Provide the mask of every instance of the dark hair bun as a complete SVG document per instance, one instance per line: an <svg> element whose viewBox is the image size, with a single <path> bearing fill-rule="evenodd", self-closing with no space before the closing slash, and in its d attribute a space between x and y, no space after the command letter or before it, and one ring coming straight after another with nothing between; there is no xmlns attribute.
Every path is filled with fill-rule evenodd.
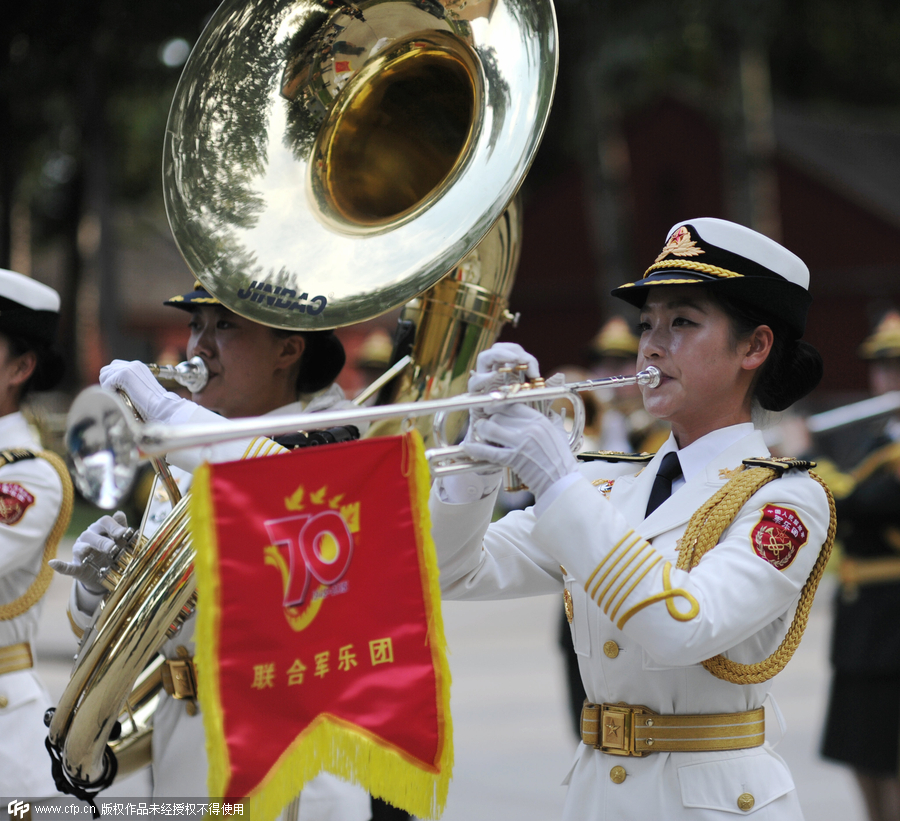
<svg viewBox="0 0 900 821"><path fill-rule="evenodd" d="M303 394L316 392L328 386L335 380L345 364L345 353L342 343L332 331L302 332L306 343L297 380L296 388L298 393Z"/></svg>
<svg viewBox="0 0 900 821"><path fill-rule="evenodd" d="M763 408L772 411L783 411L815 389L823 376L823 360L817 349L804 340L787 341L782 351L774 350L757 386L756 396Z"/></svg>
<svg viewBox="0 0 900 821"><path fill-rule="evenodd" d="M65 374L65 362L61 354L55 348L46 348L37 351L37 364L31 379L30 389L37 391L49 390L57 386Z"/></svg>

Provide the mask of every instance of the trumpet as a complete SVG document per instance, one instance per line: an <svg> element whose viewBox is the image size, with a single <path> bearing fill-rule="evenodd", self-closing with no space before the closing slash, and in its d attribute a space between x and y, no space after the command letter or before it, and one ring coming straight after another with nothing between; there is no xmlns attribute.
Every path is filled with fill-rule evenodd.
<svg viewBox="0 0 900 821"><path fill-rule="evenodd" d="M605 387L645 386L653 389L659 385L660 372L652 366L635 375L583 380L550 387L542 381L505 384L485 393L461 395L439 399L370 407L229 420L219 424L171 426L155 423L139 425L118 397L97 386L87 388L76 397L69 412L66 434L66 445L71 459L73 479L83 495L99 507L111 510L126 495L142 461L171 451L256 436L271 436L298 431L374 422L386 419L409 419L422 416L480 409L487 413L511 402L543 403L562 398L570 401L574 410L573 423L574 441L579 441L584 422L584 406L579 393ZM468 459L460 445L445 445L427 450L425 455L433 476L482 469L486 464Z"/></svg>

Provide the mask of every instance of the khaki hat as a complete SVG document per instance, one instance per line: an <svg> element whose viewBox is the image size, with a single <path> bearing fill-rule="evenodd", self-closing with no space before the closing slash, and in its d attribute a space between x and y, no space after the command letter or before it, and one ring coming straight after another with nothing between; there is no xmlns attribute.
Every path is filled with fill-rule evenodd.
<svg viewBox="0 0 900 821"><path fill-rule="evenodd" d="M863 359L870 360L894 358L900 357L900 312L891 309L882 318L871 335L865 339L858 350L859 356Z"/></svg>
<svg viewBox="0 0 900 821"><path fill-rule="evenodd" d="M590 344L589 353L594 360L606 357L634 358L637 354L639 345L639 339L625 319L619 316L614 316L605 323Z"/></svg>
<svg viewBox="0 0 900 821"><path fill-rule="evenodd" d="M367 335L360 347L356 360L356 367L365 368L385 368L389 366L393 350L393 344L389 335L385 330L378 328Z"/></svg>

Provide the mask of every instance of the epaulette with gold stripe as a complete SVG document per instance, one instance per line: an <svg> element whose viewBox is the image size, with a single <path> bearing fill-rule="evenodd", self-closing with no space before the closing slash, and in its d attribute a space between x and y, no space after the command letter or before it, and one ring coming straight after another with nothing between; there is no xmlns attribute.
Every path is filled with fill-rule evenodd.
<svg viewBox="0 0 900 821"><path fill-rule="evenodd" d="M792 469L808 470L816 467L817 463L813 461L803 460L791 457L768 457L766 458L754 458L742 460L742 464L747 467L766 467L778 470L782 474Z"/></svg>
<svg viewBox="0 0 900 821"><path fill-rule="evenodd" d="M11 450L0 451L0 467L26 460L36 458L38 454L33 451L25 449L9 449Z"/></svg>
<svg viewBox="0 0 900 821"><path fill-rule="evenodd" d="M626 462L645 464L651 460L655 454L646 452L638 453L629 453L610 451L599 451L597 452L583 452L576 455L579 461L587 461Z"/></svg>

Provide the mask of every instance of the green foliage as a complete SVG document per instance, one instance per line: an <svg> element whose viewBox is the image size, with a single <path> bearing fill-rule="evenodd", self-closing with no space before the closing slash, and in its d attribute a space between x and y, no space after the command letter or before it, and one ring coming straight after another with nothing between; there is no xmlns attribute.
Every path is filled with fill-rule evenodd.
<svg viewBox="0 0 900 821"><path fill-rule="evenodd" d="M770 54L773 94L803 102L894 107L900 96L900 5L893 0L864 0L851 4L838 0L637 0L624 4L601 0L558 0L561 35L560 108L571 108L575 119L565 119L577 127L580 102L570 96L590 94L625 111L663 92L678 88L697 95L726 91L737 52L748 44L760 46ZM4 59L0 90L8 103L4 143L19 191L28 192L50 231L67 186L74 184L82 167L85 132L104 128L114 195L127 201L159 204L160 168L165 123L180 70L164 66L158 56L163 43L178 36L193 44L216 5L208 0L164 0L143 4L124 4L115 0L42 0L38 3L18 3L5 10L0 45ZM235 98L251 96L258 91L239 81L232 92ZM262 142L241 147L243 152L265 150ZM578 142L578 135L567 134L569 144ZM256 52L264 43L247 43Z"/></svg>

